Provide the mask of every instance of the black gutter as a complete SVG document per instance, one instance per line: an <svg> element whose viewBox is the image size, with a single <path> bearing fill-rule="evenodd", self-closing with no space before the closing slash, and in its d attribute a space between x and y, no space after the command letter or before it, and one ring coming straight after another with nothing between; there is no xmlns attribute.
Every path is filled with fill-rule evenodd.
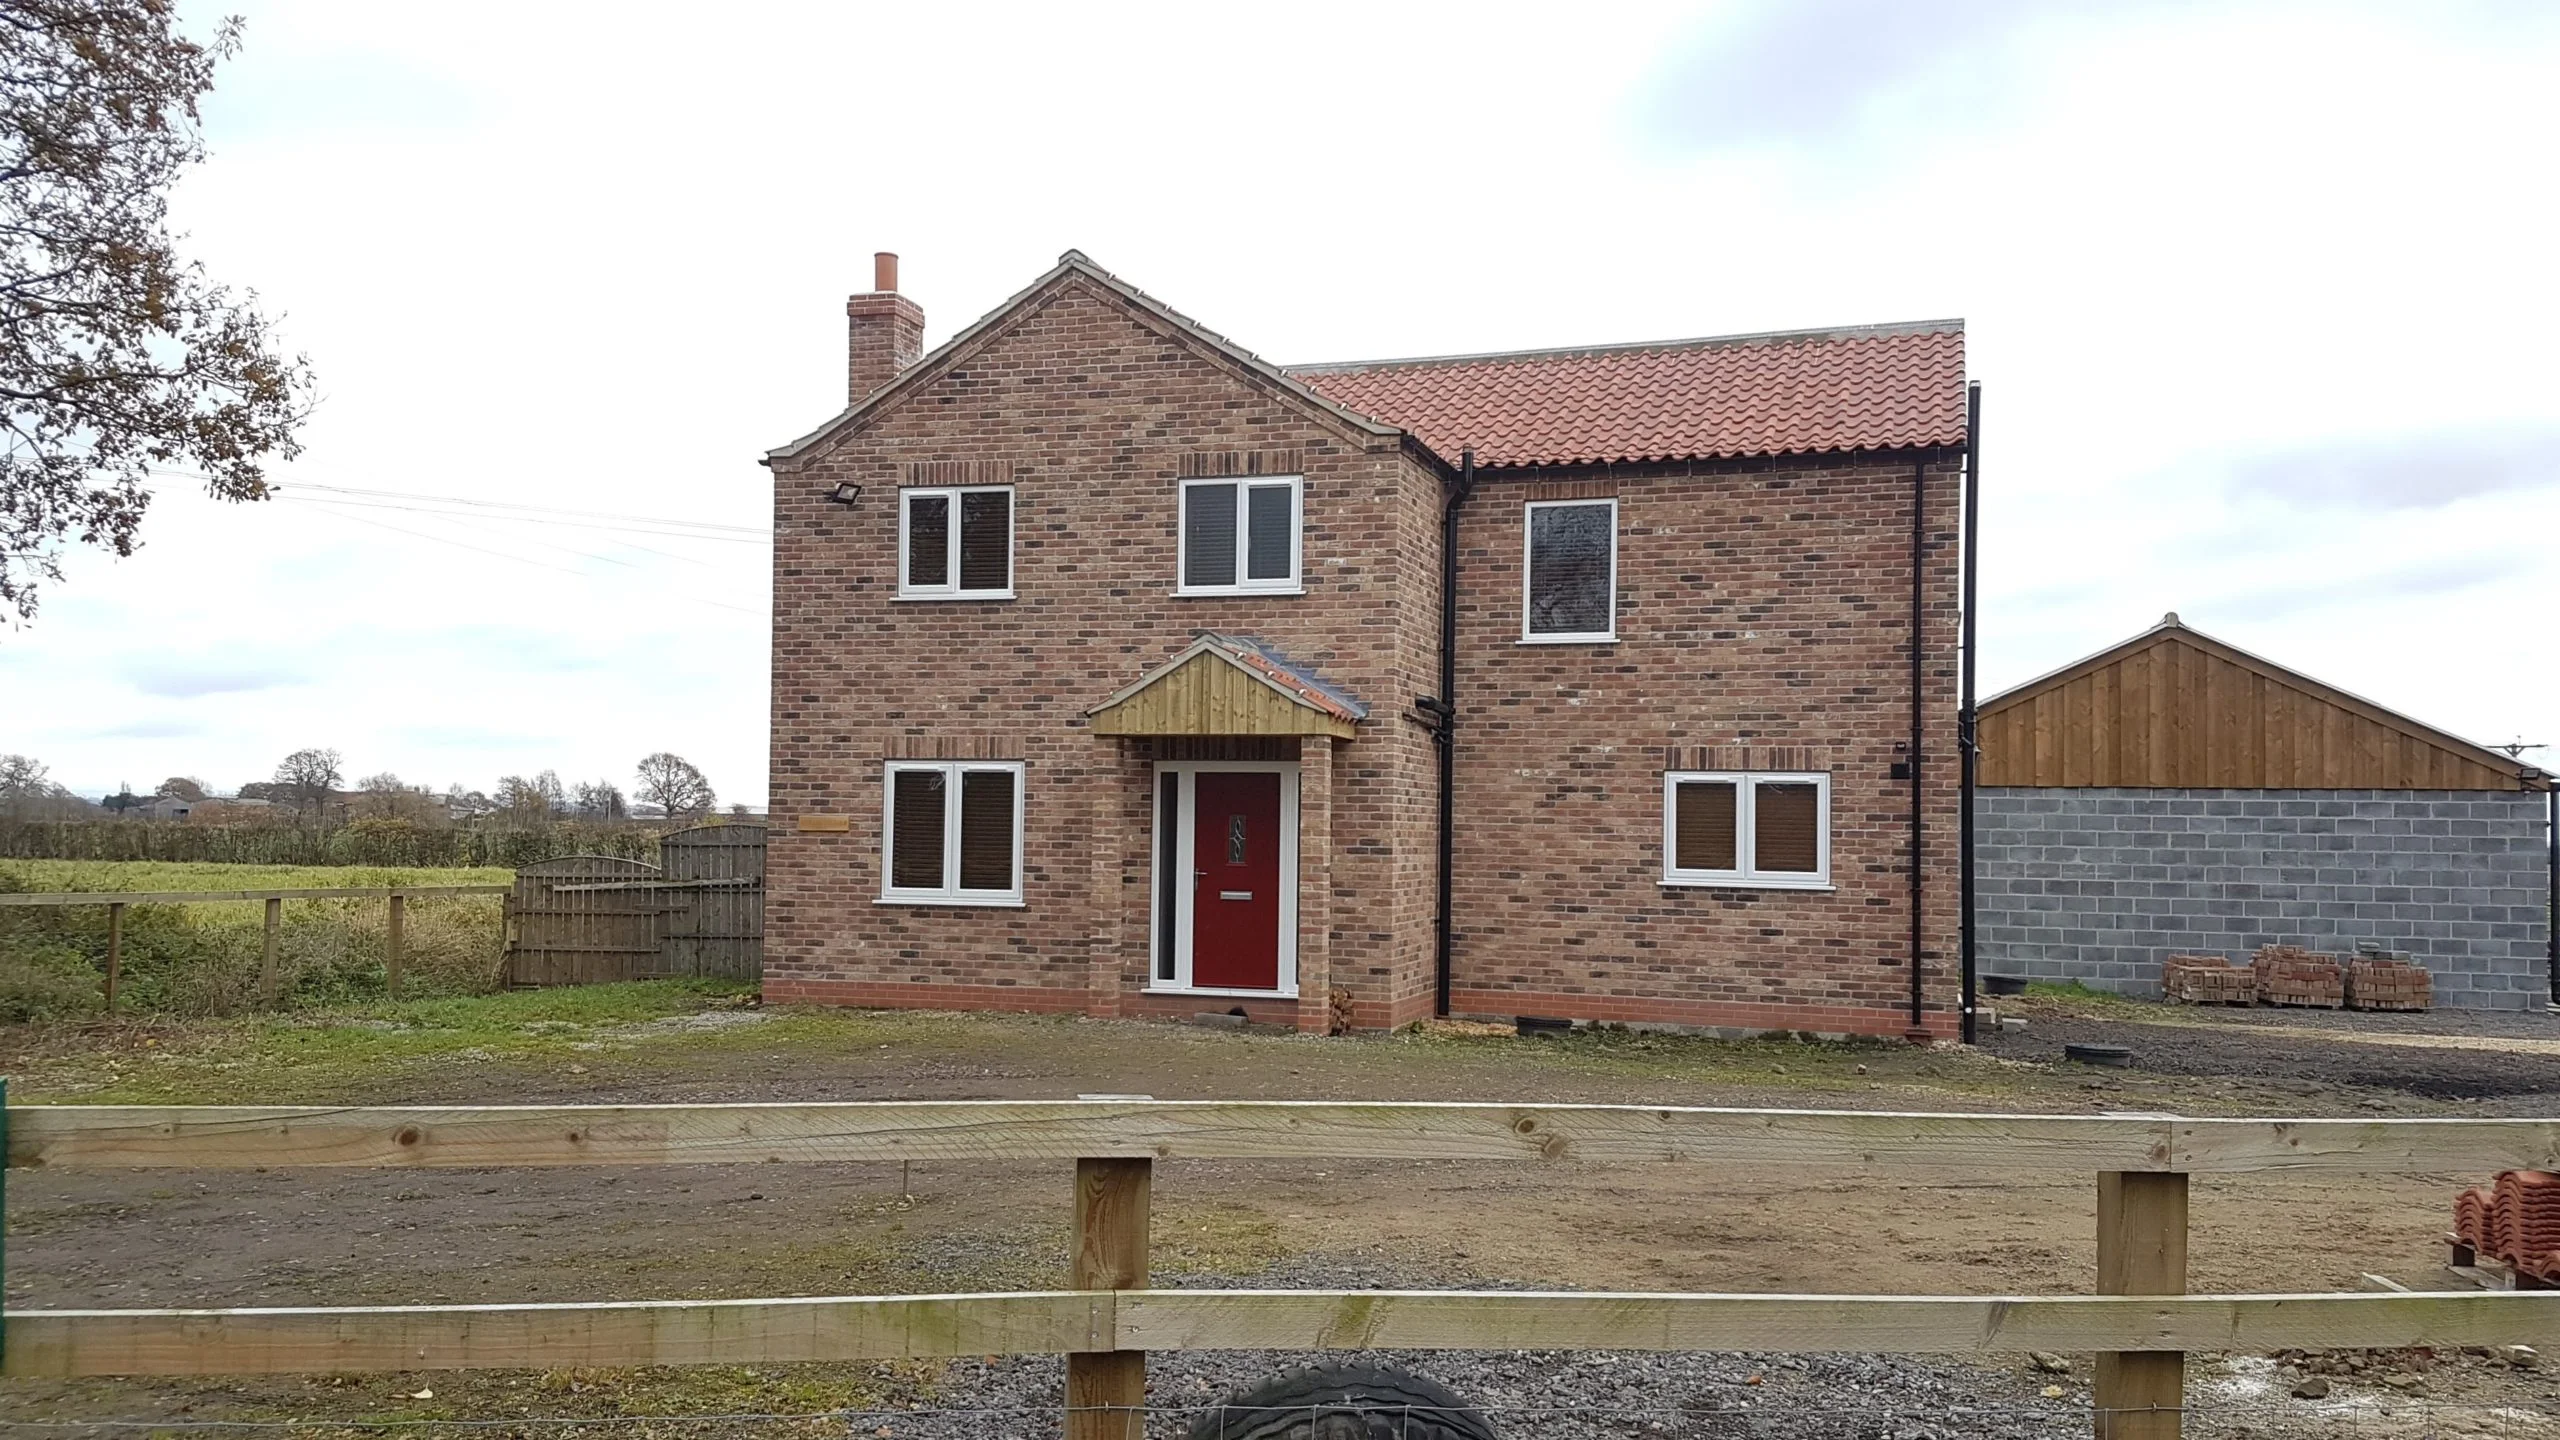
<svg viewBox="0 0 2560 1440"><path fill-rule="evenodd" d="M1922 689L1924 677L1923 619L1925 567L1925 491L1927 462L1915 460L1912 487L1910 680L1910 736L1907 768L1911 787L1909 898L1909 1040L1925 1041L1923 974L1923 787L1922 748L1924 713Z"/></svg>
<svg viewBox="0 0 2560 1440"><path fill-rule="evenodd" d="M1976 690L1977 608L1976 591L1979 491L1980 384L1975 382L1968 385L1963 507L1960 655L1961 689L1958 731L1960 770L1959 862L1960 872L1960 911L1959 920L1961 1040L1969 1045L1977 1042L1976 999L1977 995L1975 814L1979 759Z"/></svg>
<svg viewBox="0 0 2560 1440"><path fill-rule="evenodd" d="M1454 729L1457 713L1455 698L1458 633L1457 593L1460 509L1476 482L1475 456L1471 447L1463 450L1456 486L1444 502L1439 693L1418 706L1429 716L1438 753L1438 808L1437 899L1435 935L1435 1015L1446 1018L1451 1012L1453 954L1454 798Z"/></svg>

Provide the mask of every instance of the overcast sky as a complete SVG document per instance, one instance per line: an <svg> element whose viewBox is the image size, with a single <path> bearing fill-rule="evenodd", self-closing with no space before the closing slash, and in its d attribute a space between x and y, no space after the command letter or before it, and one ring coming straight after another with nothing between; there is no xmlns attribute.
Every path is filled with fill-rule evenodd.
<svg viewBox="0 0 2560 1440"><path fill-rule="evenodd" d="M2162 613L2476 740L2560 741L2560 370L2559 7L2541 3L1787 0L1700 6L1237 6L689 5L222 3L247 15L246 46L206 110L213 158L183 185L177 218L218 278L256 290L322 380L306 452L282 481L589 512L536 523L320 504L329 491L234 509L171 483L130 561L76 553L32 626L0 634L0 749L33 752L85 793L194 773L228 790L306 744L437 787L544 768L623 782L649 749L691 756L729 799L762 803L766 764L768 475L755 461L842 404L843 298L891 248L938 344L1074 248L1276 362L1478 351L1963 315L1984 400L1983 677L1986 695L2143 629ZM593 528L601 514L740 528L662 536Z"/></svg>

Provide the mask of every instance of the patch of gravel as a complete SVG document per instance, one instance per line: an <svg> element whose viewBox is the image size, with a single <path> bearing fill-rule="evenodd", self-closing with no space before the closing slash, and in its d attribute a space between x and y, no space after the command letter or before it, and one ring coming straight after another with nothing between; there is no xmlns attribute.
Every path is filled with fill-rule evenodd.
<svg viewBox="0 0 2560 1440"><path fill-rule="evenodd" d="M2394 1092L2429 1101L2476 1101L2482 1113L2544 1113L2560 1091L2560 1055L2489 1049L2400 1046L2267 1033L2265 1027L2312 1014L2337 1019L2333 1011L2263 1011L2272 1017L2239 1021L2196 1024L2036 1015L2025 1031L1983 1035L1983 1050L2003 1059L2060 1062L2066 1044L2088 1042L2129 1045L2134 1051L2130 1069L2167 1075L2235 1078L2299 1085L2309 1093L2341 1086ZM2394 1026L2408 1033L2460 1033L2449 1030ZM2534 1038L2560 1038L2560 1029L2543 1026ZM2361 1016L2357 1019L2427 1019L2431 1016Z"/></svg>
<svg viewBox="0 0 2560 1440"><path fill-rule="evenodd" d="M1848 1355L1766 1356L1733 1353L1376 1351L1355 1358L1427 1375L1482 1409L1505 1440L1608 1440L1655 1435L1741 1440L2075 1440L2091 1432L2086 1375L2033 1376L1920 1357ZM1059 1435L1064 1362L1054 1356L955 1363L922 1409L883 1410L850 1416L849 1434L921 1440L1046 1440ZM1285 1372L1330 1358L1303 1352L1173 1352L1150 1357L1148 1440L1178 1440L1203 1410ZM1511 1288L1464 1277L1424 1277L1350 1259L1303 1257L1251 1276L1164 1275L1156 1282L1169 1288L1336 1289ZM2063 1390L2056 1398L2040 1393L2049 1382Z"/></svg>
<svg viewBox="0 0 2560 1440"><path fill-rule="evenodd" d="M758 1008L707 1010L671 1016L614 1028L611 1033L623 1036L644 1036L712 1032L763 1023L773 1018L774 1012Z"/></svg>

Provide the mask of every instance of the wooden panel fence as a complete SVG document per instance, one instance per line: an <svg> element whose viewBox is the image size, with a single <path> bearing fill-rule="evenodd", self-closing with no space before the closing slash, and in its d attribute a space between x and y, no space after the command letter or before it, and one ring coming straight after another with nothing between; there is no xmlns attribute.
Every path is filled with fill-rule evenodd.
<svg viewBox="0 0 2560 1440"><path fill-rule="evenodd" d="M465 1306L10 1312L0 1374L34 1376L723 1363L1065 1353L1070 1440L1127 1440L1142 1428L1146 1352L1191 1349L1580 1349L2006 1353L2041 1350L2098 1353L2095 1422L2101 1440L2167 1440L2180 1434L2185 1352L2560 1343L2560 1291L2188 1296L2184 1292L2189 1173L2483 1172L2560 1164L2560 1120L2228 1119L1885 1113L1673 1107L1127 1100L538 1107L15 1107L4 1112L9 1166L222 1168L1075 1159L1073 1290L1008 1294ZM1454 1159L1560 1167L1645 1161L1737 1167L1795 1166L1919 1173L2096 1172L2100 1295L2025 1297L1149 1290L1146 1254L1153 1160L1172 1158Z"/></svg>

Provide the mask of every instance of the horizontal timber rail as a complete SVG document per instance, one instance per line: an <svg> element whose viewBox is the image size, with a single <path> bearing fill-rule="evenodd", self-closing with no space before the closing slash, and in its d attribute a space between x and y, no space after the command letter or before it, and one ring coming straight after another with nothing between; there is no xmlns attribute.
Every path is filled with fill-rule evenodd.
<svg viewBox="0 0 2560 1440"><path fill-rule="evenodd" d="M2560 1292L2188 1296L2186 1290L2189 1175L2560 1169L2560 1119L2250 1119L1863 1112L1656 1106L1139 1100L595 1106L345 1107L5 1107L8 1166L78 1168L453 1167L927 1161L1074 1161L1075 1242L1067 1290L979 1295L308 1309L36 1311L7 1314L0 1374L54 1376L720 1364L1064 1353L1066 1440L1132 1440L1144 1418L1148 1351L1381 1349L1850 1351L1924 1353L2093 1352L2097 1440L2179 1440L2185 1352L2560 1343ZM1153 1161L1165 1158L1486 1161L1560 1166L1658 1162L1958 1175L2095 1172L2099 1295L2015 1297L1154 1290L1148 1266Z"/></svg>
<svg viewBox="0 0 2560 1440"><path fill-rule="evenodd" d="M10 1312L4 1374L13 1377L737 1364L1165 1350L1544 1350L1985 1353L2383 1348L2503 1343L2560 1344L2560 1291L2209 1296L1895 1297L1751 1294L1619 1294L1572 1292L1119 1290L879 1297L396 1307Z"/></svg>
<svg viewBox="0 0 2560 1440"><path fill-rule="evenodd" d="M241 901L326 899L371 899L506 894L511 885L450 885L294 888L167 892L0 892L0 906L59 906L215 903Z"/></svg>
<svg viewBox="0 0 2560 1440"><path fill-rule="evenodd" d="M8 1111L9 1165L94 1168L451 1167L1105 1158L1543 1161L1564 1164L1678 1162L1826 1167L1879 1172L2356 1173L2560 1168L2560 1119L2249 1119L1870 1112L1643 1106L1293 1101L922 1101L601 1106L281 1107L29 1106Z"/></svg>

